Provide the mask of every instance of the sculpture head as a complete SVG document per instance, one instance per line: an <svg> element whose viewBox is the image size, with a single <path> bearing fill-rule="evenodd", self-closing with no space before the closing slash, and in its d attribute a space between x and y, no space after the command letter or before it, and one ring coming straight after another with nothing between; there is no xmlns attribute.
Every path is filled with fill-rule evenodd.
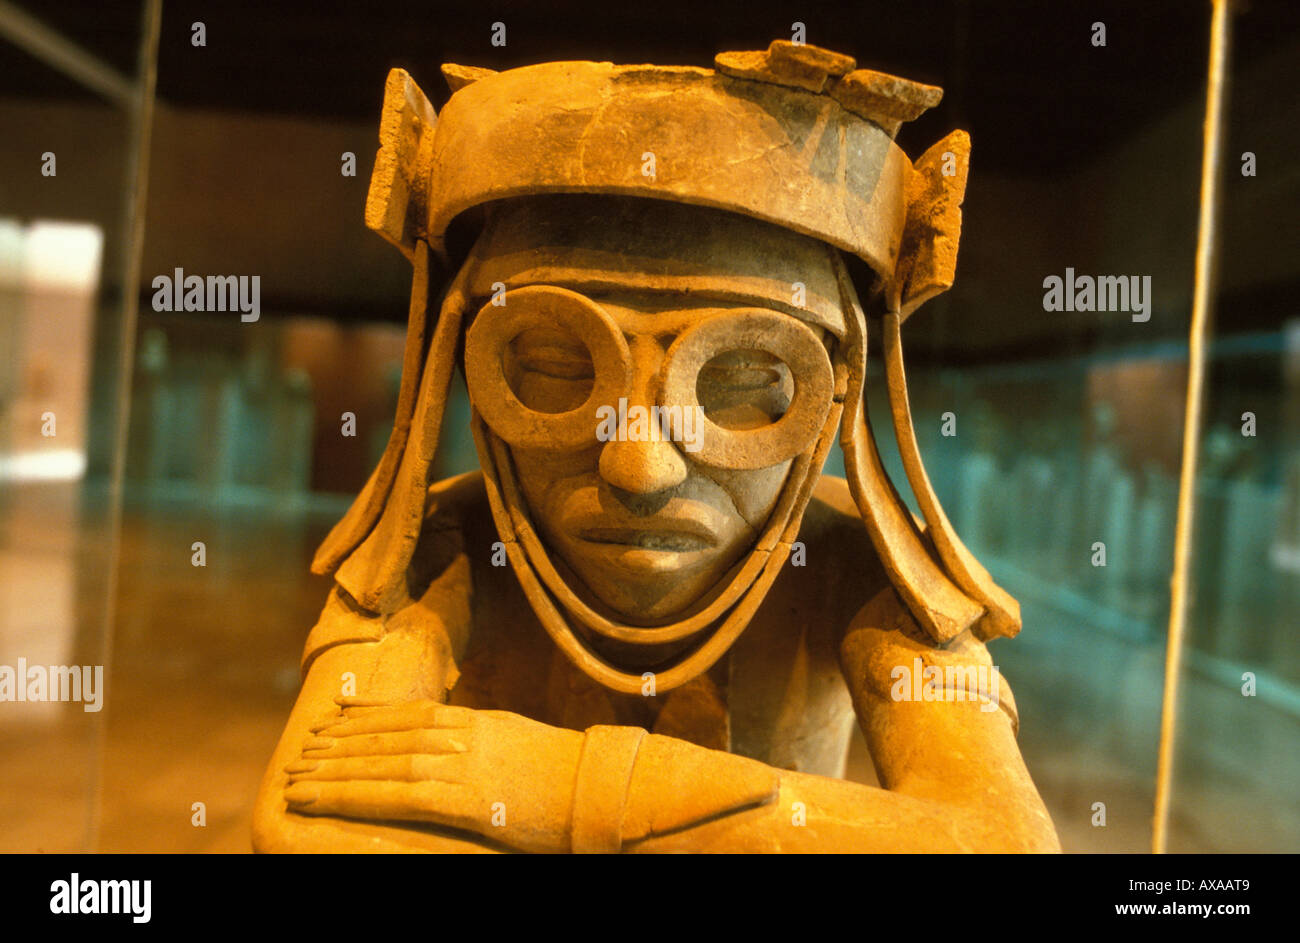
<svg viewBox="0 0 1300 943"><path fill-rule="evenodd" d="M526 511L548 548L576 578L570 583L586 601L629 623L654 625L691 609L753 550L789 482L794 460L811 453L826 428L834 396L834 360L843 373L843 318L835 300L837 254L810 238L758 221L712 209L628 198L567 195L516 199L496 206L469 263L466 293L474 316L467 333L465 367L472 407L484 418L489 438L506 446L510 460L501 471L514 477Z"/></svg>
<svg viewBox="0 0 1300 943"><path fill-rule="evenodd" d="M776 42L764 53L720 53L716 70L554 62L505 72L443 67L455 93L439 117L404 71L390 74L366 222L410 257L415 269L403 388L390 447L353 508L322 545L314 565L372 611L396 606L419 534L429 469L453 362L462 345L479 456L496 526L524 593L557 645L589 675L616 691L639 691L642 665L654 664L661 692L691 679L718 659L741 632L785 562L828 449L838 431L854 498L886 570L920 624L941 643L972 627L982 637L1016 632L1019 610L959 544L924 477L907 406L898 327L917 306L952 283L969 144L962 131L948 136L913 165L892 140L900 124L938 101L939 90L867 70L827 50ZM867 320L840 253L857 257L874 273L869 303L882 324L891 406L908 477L930 530L925 538L884 474L862 405ZM425 317L434 259L455 270L425 355ZM480 234L462 263L448 253L445 234L453 223L477 226ZM640 649L640 661L611 662L611 646Z"/></svg>

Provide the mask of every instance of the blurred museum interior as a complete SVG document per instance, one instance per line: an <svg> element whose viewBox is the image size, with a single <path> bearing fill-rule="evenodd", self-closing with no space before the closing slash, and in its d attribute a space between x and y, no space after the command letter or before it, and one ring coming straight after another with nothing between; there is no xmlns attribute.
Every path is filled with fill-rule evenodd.
<svg viewBox="0 0 1300 943"><path fill-rule="evenodd" d="M1139 852L1149 850L1170 593L1198 208L1209 2L923 2L689 4L295 4L164 2L156 43L156 96L140 108L141 64L153 61L146 4L19 0L0 7L0 664L105 665L107 698L99 712L59 703L0 703L0 851L248 851L252 798L297 690L299 654L331 583L307 571L313 549L366 479L389 437L400 375L410 266L361 222L387 69L406 67L440 108L449 94L437 71L447 61L499 69L562 58L703 65L724 49L761 49L802 20L809 42L854 55L860 64L945 87L943 103L899 134L913 158L954 126L969 130L974 146L956 286L906 323L912 403L927 469L959 535L1024 608L1024 632L991 648L1020 705L1022 750L1068 852ZM1170 839L1171 851L1300 851L1300 269L1295 218L1300 201L1300 6L1255 0L1234 16L1217 290L1206 381L1187 648L1183 661ZM260 317L153 310L153 278L176 271L260 276ZM1043 280L1066 271L1150 276L1149 314L1044 311ZM460 379L438 459L442 477L477 467ZM867 403L886 426L880 364L873 364ZM131 213L142 198L143 249L133 265ZM849 775L874 781L859 743ZM507 24L506 46L490 43L495 21Z"/></svg>

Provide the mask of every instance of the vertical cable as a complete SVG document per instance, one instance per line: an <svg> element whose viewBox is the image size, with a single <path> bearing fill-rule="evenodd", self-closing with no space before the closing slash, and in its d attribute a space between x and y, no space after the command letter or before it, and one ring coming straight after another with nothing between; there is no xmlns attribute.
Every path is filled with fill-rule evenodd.
<svg viewBox="0 0 1300 943"><path fill-rule="evenodd" d="M1190 329L1188 374L1171 595L1153 829L1153 853L1160 854L1167 852L1171 780L1173 771L1179 684L1189 596L1189 572L1192 550L1195 509L1195 489L1202 409L1205 337L1211 304L1216 246L1218 238L1218 185L1221 174L1222 118L1230 34L1230 0L1213 0L1206 108L1203 133L1203 156L1192 318Z"/></svg>
<svg viewBox="0 0 1300 943"><path fill-rule="evenodd" d="M106 601L102 652L107 686L110 681L121 551L121 523L135 343L156 80L162 0L144 0L138 58L138 73L129 112L129 132L124 226L125 256L123 269L121 321L118 334L119 354L115 393L115 422L108 500ZM100 713L92 761L94 782L87 814L87 844L90 851L97 850L101 817L107 710Z"/></svg>

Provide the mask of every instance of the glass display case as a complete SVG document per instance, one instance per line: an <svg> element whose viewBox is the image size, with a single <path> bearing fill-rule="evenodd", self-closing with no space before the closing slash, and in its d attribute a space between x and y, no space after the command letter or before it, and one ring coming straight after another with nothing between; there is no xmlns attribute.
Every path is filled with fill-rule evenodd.
<svg viewBox="0 0 1300 943"><path fill-rule="evenodd" d="M387 68L405 66L442 107L439 67L445 60L495 68L568 58L709 65L715 53L789 37L788 14L771 3L742 19L675 6L695 21L570 3L549 19L521 9L502 14L510 39L494 45L494 17L448 8L443 29L414 4L371 12L170 3L0 3L0 630L0 666L12 669L9 697L0 677L0 851L247 851L257 785L299 688L299 656L332 582L308 571L313 553L384 453L400 389L409 272L362 223ZM1019 704L1021 750L1068 853L1150 851L1187 385L1210 5L1103 5L1100 14L953 1L878 19L892 5L810 6L806 40L946 87L944 103L898 139L917 153L950 127L968 128L974 147L956 285L906 323L912 408L930 479L958 534L1022 607L1024 632L990 647ZM1300 851L1300 325L1294 301L1300 275L1293 239L1300 18L1284 5L1257 4L1237 14L1229 80L1214 319L1208 344L1186 642L1181 657L1168 850L1188 852ZM261 279L257 311L191 312L158 303L158 278L184 272ZM1060 310L1047 299L1051 277L1134 278L1127 306L1111 311ZM455 377L438 456L438 478L477 468L463 379ZM890 426L881 367L871 363L866 400L877 429ZM876 782L864 742L851 749L848 777ZM907 481L898 454L882 459L895 482ZM825 474L843 475L843 458L833 449Z"/></svg>

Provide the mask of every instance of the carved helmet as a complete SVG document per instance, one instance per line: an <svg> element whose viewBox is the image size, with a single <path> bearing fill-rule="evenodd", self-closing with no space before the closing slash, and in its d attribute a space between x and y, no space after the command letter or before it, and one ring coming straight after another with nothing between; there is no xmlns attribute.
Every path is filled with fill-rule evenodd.
<svg viewBox="0 0 1300 943"><path fill-rule="evenodd" d="M837 429L850 489L886 572L915 619L938 645L970 628L979 639L1014 635L1020 628L1019 607L963 546L946 518L922 465L910 413L901 347L901 324L921 303L952 286L970 149L966 132L953 131L913 164L893 140L900 126L939 102L941 89L860 68L851 58L812 46L776 41L766 51L719 53L713 69L560 61L498 72L452 65L442 67L453 94L439 116L405 70L388 74L377 158L366 208L366 224L404 252L414 269L403 374L395 424L385 454L351 508L326 538L312 562L367 609L384 613L398 604L423 520L429 476L468 299L469 264L451 283L430 338L426 315L438 265L450 270L447 230L493 202L554 193L638 197L759 219L832 247L832 283L809 284L796 316L829 329L837 344L832 396L827 396L820 432L793 464L787 489L749 557L712 601L669 625L621 626L587 607L558 575L528 518L504 448L471 381L474 433L494 518L516 574L542 624L565 653L590 676L616 691L640 692L641 676L608 663L573 631L569 619L605 637L643 645L694 639L686 654L656 674L656 688L667 691L707 670L743 630L788 555L816 478ZM892 418L903 465L925 523L909 513L881 464L863 401L867 319L839 252L860 258L877 277L870 316L879 317ZM536 268L477 278L527 285L548 280ZM646 173L649 141L661 159ZM724 224L716 245L728 245Z"/></svg>

